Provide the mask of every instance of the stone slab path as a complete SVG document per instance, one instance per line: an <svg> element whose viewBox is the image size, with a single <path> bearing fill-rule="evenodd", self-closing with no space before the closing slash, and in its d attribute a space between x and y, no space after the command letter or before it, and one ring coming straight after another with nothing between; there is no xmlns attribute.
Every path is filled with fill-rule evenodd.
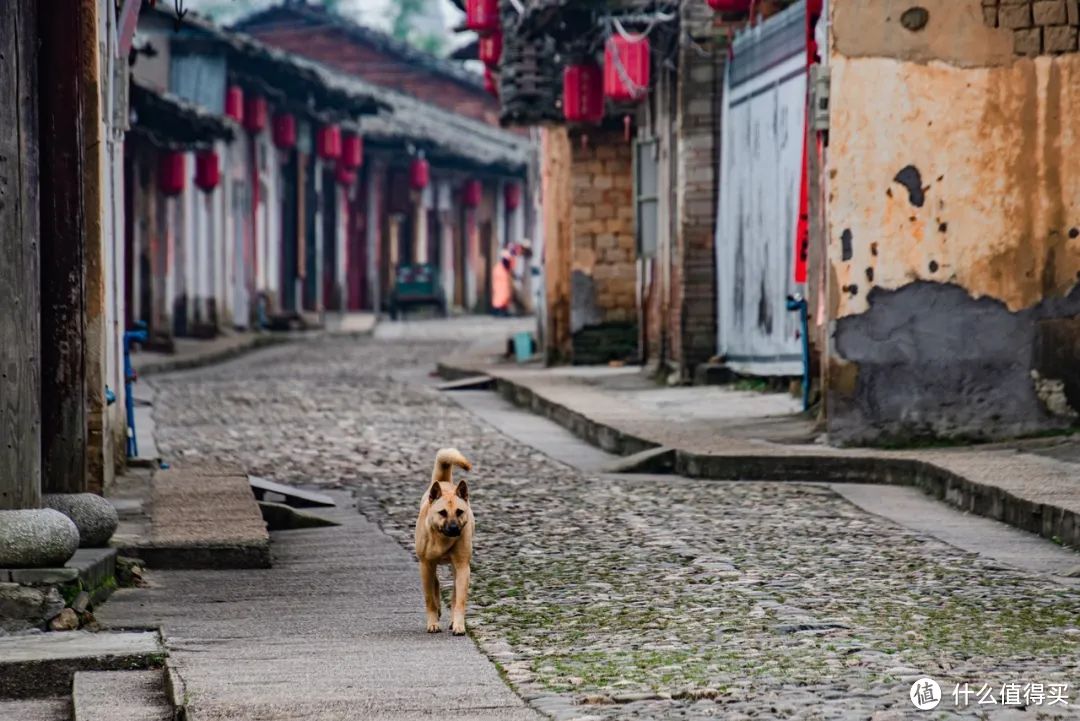
<svg viewBox="0 0 1080 721"><path fill-rule="evenodd" d="M273 539L274 566L266 570L212 571L152 571L148 588L119 590L97 615L100 622L113 626L162 624L171 656L188 692L191 721L281 721L301 718L310 721L402 721L433 718L484 721L533 721L540 718L513 694L469 638L426 634L417 571L408 553L357 512L349 494L337 493L338 508L318 512L343 524L339 527L275 533Z"/></svg>

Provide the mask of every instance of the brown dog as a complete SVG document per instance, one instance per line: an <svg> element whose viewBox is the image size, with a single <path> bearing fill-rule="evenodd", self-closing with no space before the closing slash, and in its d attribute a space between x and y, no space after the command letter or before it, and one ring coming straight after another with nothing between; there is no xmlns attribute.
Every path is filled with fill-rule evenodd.
<svg viewBox="0 0 1080 721"><path fill-rule="evenodd" d="M452 609L451 629L454 635L465 635L465 608L467 603L474 520L468 501L468 489L464 480L454 485L452 476L453 466L471 471L471 465L457 449L443 449L437 452L431 484L422 500L415 531L415 551L418 559L427 615L426 629L430 633L440 632L441 600L436 570L439 564L452 564L454 581L451 605Z"/></svg>

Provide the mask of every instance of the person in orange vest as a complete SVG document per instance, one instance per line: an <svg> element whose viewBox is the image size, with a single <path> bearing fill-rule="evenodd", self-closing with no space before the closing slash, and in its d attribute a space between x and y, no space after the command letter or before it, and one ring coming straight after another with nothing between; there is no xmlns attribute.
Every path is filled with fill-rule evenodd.
<svg viewBox="0 0 1080 721"><path fill-rule="evenodd" d="M513 256L509 250L503 250L500 254L499 260L495 265L492 271L492 292L491 303L493 316L509 316L513 292L513 277L512 273L513 263Z"/></svg>

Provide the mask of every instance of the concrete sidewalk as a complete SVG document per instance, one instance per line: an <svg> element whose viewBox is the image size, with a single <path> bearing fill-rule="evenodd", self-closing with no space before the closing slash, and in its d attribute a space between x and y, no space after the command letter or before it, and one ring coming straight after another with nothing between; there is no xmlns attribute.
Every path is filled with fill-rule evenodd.
<svg viewBox="0 0 1080 721"><path fill-rule="evenodd" d="M340 527L281 532L273 534L273 569L225 571L152 571L146 588L120 590L98 614L98 621L114 628L161 624L174 668L184 683L190 721L216 721L228 719L306 719L312 721L406 720L440 718L479 721L540 721L540 717L509 689L470 638L426 634L416 563L397 543L358 513L349 494L336 493L338 508L318 513L341 523Z"/></svg>
<svg viewBox="0 0 1080 721"><path fill-rule="evenodd" d="M1078 444L1073 438L1045 439L1009 444L901 451L835 448L823 444L811 421L798 413L791 397L734 391L719 387L664 388L650 384L633 369L516 367L497 363L474 350L448 359L439 365L440 374L449 378L485 374L495 378L497 391L511 401L553 419L579 436L608 451L624 456L659 447L672 449L675 471L687 476L725 480L760 480L892 483L916 486L965 510L998 520L1080 549L1080 470Z"/></svg>

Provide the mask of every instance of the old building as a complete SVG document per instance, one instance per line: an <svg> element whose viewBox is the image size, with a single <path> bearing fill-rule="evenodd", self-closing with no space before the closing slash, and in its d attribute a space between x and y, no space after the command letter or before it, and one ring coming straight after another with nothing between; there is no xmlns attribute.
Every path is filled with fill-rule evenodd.
<svg viewBox="0 0 1080 721"><path fill-rule="evenodd" d="M1073 88L1080 65L1077 38L1080 16L1076 2L929 1L900 13L892 2L833 0L830 37L831 103L828 156L826 311L831 330L825 367L830 438L842 442L902 441L918 437L999 438L1075 424L1080 407L1080 216L1080 181L1071 147L1080 129Z"/></svg>
<svg viewBox="0 0 1080 721"><path fill-rule="evenodd" d="M524 3L520 13L513 3L502 4L504 58L499 70L504 122L543 125L547 140L543 157L548 174L574 177L574 194L569 194L545 196L546 229L548 359L578 362L637 359L662 374L684 379L718 353L715 243L720 102L730 30L745 23L746 11L719 16L703 2L593 2L572 4L545 0ZM643 57L631 79L620 55L609 52L614 42ZM609 97L608 83L636 85L626 97ZM785 298L769 296L782 316ZM594 111L581 114L582 98Z"/></svg>
<svg viewBox="0 0 1080 721"><path fill-rule="evenodd" d="M5 99L0 110L0 232L0 356L0 427L4 428L0 456L0 510L39 508L43 493L99 492L111 482L124 447L122 341L124 312L123 241L123 139L128 120L126 63L119 61L120 19L130 8L96 0L75 1L61 13L39 12L38 2L17 0L0 5L0 91Z"/></svg>
<svg viewBox="0 0 1080 721"><path fill-rule="evenodd" d="M391 310L399 273L413 274L416 267L435 269L444 308L483 312L488 309L491 269L502 247L535 237L538 219L533 206L530 176L534 150L528 135L497 128L498 104L484 88L482 78L453 61L435 57L370 28L363 27L323 7L290 1L245 18L236 27L265 43L321 63L342 76L381 90L391 111L361 123L369 159L358 175L358 186L365 211L359 216L367 267L362 307ZM423 166L424 183L417 183L413 173Z"/></svg>

